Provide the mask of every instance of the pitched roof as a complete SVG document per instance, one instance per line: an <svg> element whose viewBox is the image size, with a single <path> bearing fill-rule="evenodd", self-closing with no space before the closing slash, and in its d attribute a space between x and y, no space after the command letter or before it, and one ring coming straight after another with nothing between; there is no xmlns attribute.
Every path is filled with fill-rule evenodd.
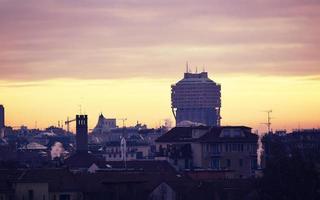
<svg viewBox="0 0 320 200"><path fill-rule="evenodd" d="M127 161L126 163L127 169L138 171L151 172L162 172L175 173L176 171L167 161L153 160L136 160L134 161ZM98 167L105 168L106 168L106 165L111 166L111 169L124 169L124 162L122 161L106 161L104 166L100 166Z"/></svg>
<svg viewBox="0 0 320 200"><path fill-rule="evenodd" d="M79 191L80 189L79 185L75 178L75 177L69 170L65 169L58 169L54 168L56 169L38 169L24 170L22 174L17 178L16 182L21 183L48 183L49 187L49 191L53 192L58 191L62 192L73 191Z"/></svg>
<svg viewBox="0 0 320 200"><path fill-rule="evenodd" d="M171 129L171 130L159 137L156 141L157 142L188 142L195 141L194 137L193 139L192 136L192 132L194 129L207 130L205 129L209 130L210 128L211 127L203 126L199 126L195 127L175 127Z"/></svg>
<svg viewBox="0 0 320 200"><path fill-rule="evenodd" d="M93 155L86 152L76 152L76 153L72 155L65 160L65 164L71 168L88 168L94 163L99 164L97 163L103 162L103 159Z"/></svg>
<svg viewBox="0 0 320 200"><path fill-rule="evenodd" d="M12 188L10 182L17 179L22 173L22 171L13 169L4 169L6 170L0 169L0 192L8 192L12 191Z"/></svg>
<svg viewBox="0 0 320 200"><path fill-rule="evenodd" d="M183 143L184 142L221 142L233 140L241 141L245 142L246 141L256 141L258 137L258 136L252 133L251 134L251 129L250 127L242 126L227 126L213 127L203 126L199 126L197 127L175 127L165 134L159 137L156 141L157 142L179 142ZM240 137L241 136L224 137L220 137L221 134L223 130L228 130L226 129L231 129L235 130L240 129L242 134L244 134ZM206 133L198 138L193 138L192 135L194 130L202 130L206 131Z"/></svg>
<svg viewBox="0 0 320 200"><path fill-rule="evenodd" d="M14 183L48 183L49 191L52 192L76 192L80 191L89 194L106 194L106 191L112 191L119 186L134 188L133 193L123 194L124 195L134 195L135 191L147 197L154 189L162 183L166 183L175 190L174 191L180 194L189 194L196 187L196 183L188 177L173 170L167 170L163 169L142 171L102 171L91 174L83 172L79 173L71 173L67 168L61 169L54 168L56 169L40 169L18 170L17 171L11 170L7 173L9 171L0 171L0 183L4 180L8 179L8 174L14 174ZM155 166L156 164L168 166L164 161L157 161L155 162L142 162L146 165ZM7 189L13 188L5 184L4 184L2 188ZM4 178L1 178L4 174Z"/></svg>
<svg viewBox="0 0 320 200"><path fill-rule="evenodd" d="M244 142L249 141L256 141L258 138L259 137L255 134L251 133L251 129L250 127L242 126L222 126L220 127L212 127L209 132L198 139L199 142L224 142L232 140L232 141L237 140L235 141L240 141ZM225 129L240 129L243 136L234 136L230 137L230 136L221 137L221 134L223 130L227 130Z"/></svg>

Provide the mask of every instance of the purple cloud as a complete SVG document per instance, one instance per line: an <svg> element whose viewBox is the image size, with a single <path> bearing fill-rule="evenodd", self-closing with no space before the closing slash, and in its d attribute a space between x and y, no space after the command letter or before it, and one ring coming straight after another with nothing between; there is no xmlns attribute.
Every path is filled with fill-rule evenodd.
<svg viewBox="0 0 320 200"><path fill-rule="evenodd" d="M180 0L172 1L118 1L114 0L106 1L99 0L93 1L34 1L0 0L0 80L24 79L31 80L68 77L73 78L118 78L142 76L161 77L175 76L185 69L183 65L187 59L192 63L200 66L205 65L207 70L217 73L248 73L282 75L316 75L320 73L320 55L319 50L320 36L320 2L315 0L304 1L296 0L286 0L282 1L268 0L253 1L245 0L219 1L221 0L185 1Z"/></svg>

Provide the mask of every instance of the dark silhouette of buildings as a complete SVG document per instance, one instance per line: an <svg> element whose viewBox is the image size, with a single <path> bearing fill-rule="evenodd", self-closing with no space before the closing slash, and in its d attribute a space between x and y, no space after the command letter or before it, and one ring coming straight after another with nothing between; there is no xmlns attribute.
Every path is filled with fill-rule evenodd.
<svg viewBox="0 0 320 200"><path fill-rule="evenodd" d="M0 130L5 127L5 113L4 106L2 105L0 105Z"/></svg>
<svg viewBox="0 0 320 200"><path fill-rule="evenodd" d="M219 126L221 117L220 118L221 98L221 86L208 78L207 72L195 73L191 73L187 71L184 75L184 78L174 85L172 85L171 99L172 103L172 109L176 122L177 126L184 121L190 121L196 123L200 123L209 126Z"/></svg>
<svg viewBox="0 0 320 200"><path fill-rule="evenodd" d="M88 152L88 119L87 115L76 115L76 151L79 152Z"/></svg>
<svg viewBox="0 0 320 200"><path fill-rule="evenodd" d="M264 136L263 138L264 152L266 159L269 159L279 154L279 152L284 153L287 155L291 155L294 152L302 152L305 154L313 153L320 154L320 129L307 129L303 130L295 130L291 133L284 133L280 134L276 133L275 134L271 133ZM279 145L283 149L279 150Z"/></svg>
<svg viewBox="0 0 320 200"><path fill-rule="evenodd" d="M65 164L71 169L78 169L87 168L93 163L97 163L101 162L101 158L98 157L88 152L88 130L87 115L76 115L76 152L70 156L66 159L65 160Z"/></svg>
<svg viewBox="0 0 320 200"><path fill-rule="evenodd" d="M0 169L0 198L22 200L30 199L37 200L47 199L52 200L63 200L67 199L82 200L98 200L102 199L119 200L125 200L130 199L135 200L158 200L162 199L169 200L177 200L181 199L186 200L200 199L204 200L215 199L224 199L229 200L242 199L249 194L251 188L246 180L232 180L206 181L198 179L176 171L165 161L147 161L143 162L128 162L128 169L124 171L122 163L115 162L108 163L109 169L95 171L90 173L83 171L74 172L66 168L9 169Z"/></svg>

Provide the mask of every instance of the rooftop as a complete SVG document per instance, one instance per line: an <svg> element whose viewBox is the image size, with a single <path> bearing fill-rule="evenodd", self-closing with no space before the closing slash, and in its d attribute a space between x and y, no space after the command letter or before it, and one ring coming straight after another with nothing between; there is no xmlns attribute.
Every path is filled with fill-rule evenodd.
<svg viewBox="0 0 320 200"><path fill-rule="evenodd" d="M217 127L199 126L197 127L176 127L172 129L157 139L156 142L182 142L180 143L187 142L210 142L217 141L215 142L224 141L237 140L237 141L241 140L246 141L257 140L258 136L252 133L250 127L242 126L225 126Z"/></svg>

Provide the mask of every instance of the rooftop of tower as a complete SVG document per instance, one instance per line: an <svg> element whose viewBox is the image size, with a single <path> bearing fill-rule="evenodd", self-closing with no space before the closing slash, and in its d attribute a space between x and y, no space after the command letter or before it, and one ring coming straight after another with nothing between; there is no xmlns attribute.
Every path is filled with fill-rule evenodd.
<svg viewBox="0 0 320 200"><path fill-rule="evenodd" d="M184 78L187 78L185 79L190 78L200 78L198 79L204 78L208 78L208 74L207 72L195 73L187 72L185 73L184 74Z"/></svg>
<svg viewBox="0 0 320 200"><path fill-rule="evenodd" d="M216 83L208 77L208 72L193 73L191 72L185 72L184 74L184 78L175 84L176 85L183 84L188 83L186 84L203 83L207 83L219 85L219 84Z"/></svg>

